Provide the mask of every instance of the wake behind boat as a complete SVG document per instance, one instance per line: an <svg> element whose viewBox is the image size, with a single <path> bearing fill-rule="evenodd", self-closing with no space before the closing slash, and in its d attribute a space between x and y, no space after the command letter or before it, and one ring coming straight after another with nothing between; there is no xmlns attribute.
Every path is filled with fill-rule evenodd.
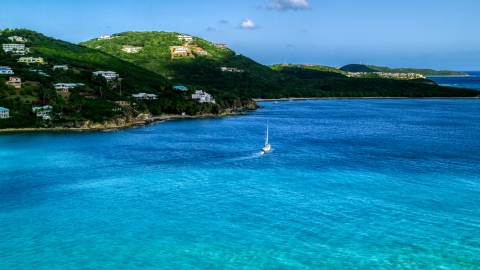
<svg viewBox="0 0 480 270"><path fill-rule="evenodd" d="M262 148L263 151L266 152L270 151L271 149L271 147L268 141L268 122L267 120L266 128L266 132L265 143L263 147Z"/></svg>

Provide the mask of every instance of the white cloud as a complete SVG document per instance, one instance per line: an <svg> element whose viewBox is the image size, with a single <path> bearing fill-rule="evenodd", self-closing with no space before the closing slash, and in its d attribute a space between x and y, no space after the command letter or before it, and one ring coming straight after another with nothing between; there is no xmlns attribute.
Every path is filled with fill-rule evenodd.
<svg viewBox="0 0 480 270"><path fill-rule="evenodd" d="M254 22L249 19L247 19L243 20L239 25L239 28L242 29L254 29L259 27L259 25L258 24Z"/></svg>
<svg viewBox="0 0 480 270"><path fill-rule="evenodd" d="M290 9L293 10L310 10L311 8L310 4L305 0L274 0L266 6L268 7L266 8L279 10L281 11L285 11Z"/></svg>

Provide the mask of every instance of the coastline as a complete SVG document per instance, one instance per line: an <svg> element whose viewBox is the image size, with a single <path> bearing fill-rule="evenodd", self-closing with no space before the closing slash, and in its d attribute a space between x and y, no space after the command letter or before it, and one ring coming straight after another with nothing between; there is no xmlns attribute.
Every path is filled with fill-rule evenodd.
<svg viewBox="0 0 480 270"><path fill-rule="evenodd" d="M114 131L126 129L143 126L150 124L167 120L191 119L210 118L215 118L232 116L243 115L247 115L244 113L231 113L233 114L212 115L214 114L201 115L197 115L193 116L189 115L165 114L160 116L155 116L150 118L146 121L141 123L130 123L120 126L116 127L112 127L80 128L68 128L64 127L44 128L18 128L0 129L0 134L5 133L11 133L34 132L79 132L102 131Z"/></svg>
<svg viewBox="0 0 480 270"><path fill-rule="evenodd" d="M258 98L252 99L256 102L275 101L285 101L306 100L314 100L347 99L475 99L480 98L479 96L475 97L320 97L298 98L290 98L268 99L262 99Z"/></svg>

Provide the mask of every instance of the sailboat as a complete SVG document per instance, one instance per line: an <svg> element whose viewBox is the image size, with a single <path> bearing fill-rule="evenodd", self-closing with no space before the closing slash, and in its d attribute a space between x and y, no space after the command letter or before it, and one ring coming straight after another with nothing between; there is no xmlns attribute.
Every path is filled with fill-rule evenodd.
<svg viewBox="0 0 480 270"><path fill-rule="evenodd" d="M267 120L266 128L266 132L265 143L263 147L262 148L263 151L266 152L270 151L271 149L271 147L268 141L268 122Z"/></svg>

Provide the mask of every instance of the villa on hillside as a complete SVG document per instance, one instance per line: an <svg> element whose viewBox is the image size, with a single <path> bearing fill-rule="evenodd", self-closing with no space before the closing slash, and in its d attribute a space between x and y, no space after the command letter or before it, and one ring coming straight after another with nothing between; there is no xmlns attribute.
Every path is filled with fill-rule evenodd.
<svg viewBox="0 0 480 270"><path fill-rule="evenodd" d="M107 81L113 80L119 77L119 76L116 72L110 71L97 71L92 73L95 75L100 75L104 77Z"/></svg>
<svg viewBox="0 0 480 270"><path fill-rule="evenodd" d="M136 98L138 100L153 100L157 99L157 95L153 94L141 93L137 94L132 94L132 97Z"/></svg>
<svg viewBox="0 0 480 270"><path fill-rule="evenodd" d="M68 65L54 65L53 68L53 70L60 69L66 70L70 69L68 67Z"/></svg>
<svg viewBox="0 0 480 270"><path fill-rule="evenodd" d="M27 42L28 40L28 39L18 36L12 36L7 38L9 39L9 40L17 42Z"/></svg>
<svg viewBox="0 0 480 270"><path fill-rule="evenodd" d="M25 63L29 64L32 63L36 63L43 64L44 62L43 58L39 57L22 57L17 60L17 61L21 63Z"/></svg>
<svg viewBox="0 0 480 270"><path fill-rule="evenodd" d="M17 55L24 55L29 52L29 48L25 48L25 44L3 44L3 50L6 52L11 52Z"/></svg>
<svg viewBox="0 0 480 270"><path fill-rule="evenodd" d="M19 77L9 77L9 79L6 83L6 85L13 86L18 89L21 88L21 78Z"/></svg>
<svg viewBox="0 0 480 270"><path fill-rule="evenodd" d="M108 35L103 35L99 37L98 40L109 40L113 38L114 37L112 37Z"/></svg>
<svg viewBox="0 0 480 270"><path fill-rule="evenodd" d="M123 45L122 50L123 51L129 53L137 53L140 49L144 48L139 46Z"/></svg>
<svg viewBox="0 0 480 270"><path fill-rule="evenodd" d="M14 73L10 67L6 66L0 66L0 74L14 74Z"/></svg>
<svg viewBox="0 0 480 270"><path fill-rule="evenodd" d="M173 53L176 54L187 54L188 50L188 48L187 47L179 46L172 46L173 50Z"/></svg>
<svg viewBox="0 0 480 270"><path fill-rule="evenodd" d="M48 115L52 112L53 108L52 106L46 105L45 106L39 107L32 107L32 111L34 114L35 112L37 117L41 117L45 120L50 119L50 115Z"/></svg>
<svg viewBox="0 0 480 270"><path fill-rule="evenodd" d="M233 72L242 73L245 71L243 70L231 67L221 67L221 71L226 72Z"/></svg>
<svg viewBox="0 0 480 270"><path fill-rule="evenodd" d="M194 94L192 94L192 99L195 100L200 103L215 103L215 101L216 100L212 99L211 95L207 93L202 91L203 90L196 90Z"/></svg>
<svg viewBox="0 0 480 270"><path fill-rule="evenodd" d="M5 119L9 118L9 109L2 107L0 107L0 119Z"/></svg>
<svg viewBox="0 0 480 270"><path fill-rule="evenodd" d="M174 85L173 90L185 91L188 91L187 87L179 85L180 86L175 86Z"/></svg>
<svg viewBox="0 0 480 270"><path fill-rule="evenodd" d="M190 36L186 35L177 35L177 36L180 41L185 40L183 41L189 42L193 40L194 39Z"/></svg>
<svg viewBox="0 0 480 270"><path fill-rule="evenodd" d="M225 49L227 47L226 44L221 43L217 43L213 45L218 48Z"/></svg>
<svg viewBox="0 0 480 270"><path fill-rule="evenodd" d="M80 86L81 86L85 85L81 83L56 83L58 84L54 84L54 86L57 91L64 92L69 92L69 89Z"/></svg>

